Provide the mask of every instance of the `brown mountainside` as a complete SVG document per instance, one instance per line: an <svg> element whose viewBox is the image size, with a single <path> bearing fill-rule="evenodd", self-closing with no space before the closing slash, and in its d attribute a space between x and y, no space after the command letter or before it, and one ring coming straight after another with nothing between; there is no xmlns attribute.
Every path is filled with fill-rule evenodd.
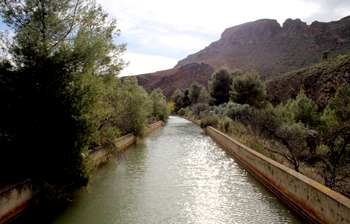
<svg viewBox="0 0 350 224"><path fill-rule="evenodd" d="M140 84L149 92L156 88L160 87L164 91L168 98L176 88L184 89L190 87L192 80L207 86L207 82L211 77L211 70L225 66L231 69L240 69L244 72L254 69L258 71L263 81L270 80L282 74L310 66L320 62L321 53L326 50L331 50L330 58L335 57L340 54L347 54L350 50L350 15L338 21L326 23L316 21L309 25L299 19L293 20L288 18L281 27L276 20L264 19L247 23L226 29L222 34L220 40L212 43L206 48L179 61L177 65L172 69L164 71L141 75L137 76Z"/></svg>
<svg viewBox="0 0 350 224"><path fill-rule="evenodd" d="M154 73L136 76L140 85L144 87L147 92L150 92L157 88L161 88L164 94L167 98L169 100L171 96L175 91L177 89L184 90L190 87L193 82L197 82L202 85L207 86L208 82L211 78L212 73L214 72L214 68L206 64L202 63L190 63L176 69L172 69Z"/></svg>
<svg viewBox="0 0 350 224"><path fill-rule="evenodd" d="M298 19L294 20L288 19L284 22L282 27L278 24L276 20L265 19L252 22L226 29L222 34L220 40L211 44L203 50L197 53L190 55L178 63L176 67L195 62L208 64L215 68L219 68L223 65L231 69L239 68L245 72L254 69L258 71L263 81L266 81L284 73L312 65L319 62L322 51L329 50L332 52L330 57L335 57L339 54L347 54L350 50L350 15L338 21L328 23L314 22L310 26Z"/></svg>
<svg viewBox="0 0 350 224"><path fill-rule="evenodd" d="M327 62L325 62L302 69L284 74L266 83L267 87L267 99L275 106L281 103L286 103L290 99L294 99L299 93L303 89L307 97L313 100L318 106L320 111L324 110L328 104L328 100L335 95L337 89L343 84L350 84L350 54L340 56Z"/></svg>

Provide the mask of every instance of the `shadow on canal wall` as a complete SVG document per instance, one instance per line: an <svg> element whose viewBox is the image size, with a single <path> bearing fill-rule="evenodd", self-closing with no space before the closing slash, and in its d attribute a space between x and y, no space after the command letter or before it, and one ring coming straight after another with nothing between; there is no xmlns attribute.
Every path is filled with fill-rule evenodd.
<svg viewBox="0 0 350 224"><path fill-rule="evenodd" d="M317 182L275 161L270 159L242 144L223 133L209 126L204 130L213 138L224 147L227 152L241 165L269 189L305 219L310 223L335 223L340 224L350 223L350 200L347 198ZM200 120L187 119L200 126Z"/></svg>
<svg viewBox="0 0 350 224"><path fill-rule="evenodd" d="M30 180L26 180L18 183L9 185L4 187L0 189L0 223L5 223L13 221L17 217L36 205L38 201L38 191L34 190ZM98 147L90 152L90 154L98 167L105 163L109 160L114 156L110 151L103 147ZM131 133L130 133L115 140L115 143L118 148L118 151L123 151L129 146L136 142L140 138ZM146 135L147 135L163 125L165 122L159 121L149 126Z"/></svg>

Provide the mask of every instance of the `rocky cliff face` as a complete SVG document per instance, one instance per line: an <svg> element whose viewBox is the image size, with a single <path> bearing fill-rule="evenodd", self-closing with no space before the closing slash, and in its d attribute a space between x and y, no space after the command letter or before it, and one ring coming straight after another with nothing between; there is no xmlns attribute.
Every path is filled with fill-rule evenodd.
<svg viewBox="0 0 350 224"><path fill-rule="evenodd" d="M247 23L226 29L222 34L220 40L212 43L204 49L181 60L174 68L167 70L154 73L137 76L139 83L149 92L156 88L160 87L169 99L173 92L178 88L183 90L188 87L195 81L206 86L214 70L219 68L225 66L231 69L241 69L244 73L253 69L258 71L261 77L262 81L267 81L283 74L319 63L323 51L328 50L332 51L328 58L334 58L341 54L346 54L350 52L350 15L338 21L327 23L314 21L310 26L298 19L287 19L282 26L275 20L265 19Z"/></svg>
<svg viewBox="0 0 350 224"><path fill-rule="evenodd" d="M186 64L195 62L200 63L207 63L216 69L222 66L226 66L232 69L238 68L245 72L254 69L258 71L263 81L265 81L284 73L312 65L319 62L322 51L329 50L332 52L330 57L335 57L339 54L347 54L350 50L350 16L337 21L328 23L314 22L309 26L304 22L299 19L294 20L288 19L284 22L282 27L278 24L276 20L265 19L252 22L229 28L223 32L219 41L213 43L199 52L188 56L177 64L178 67Z"/></svg>

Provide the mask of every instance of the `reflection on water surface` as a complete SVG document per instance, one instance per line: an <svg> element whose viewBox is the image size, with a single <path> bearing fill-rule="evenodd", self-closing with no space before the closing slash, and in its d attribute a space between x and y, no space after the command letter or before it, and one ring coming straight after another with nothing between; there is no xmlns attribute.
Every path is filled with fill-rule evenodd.
<svg viewBox="0 0 350 224"><path fill-rule="evenodd" d="M113 160L102 167L95 174L95 179L91 185L93 189L93 194L84 193L66 208L59 216L52 218L51 223L175 223L300 223L297 219L269 192L246 171L238 165L235 161L198 127L187 120L177 117L170 117L169 121L162 127L129 149L118 159Z"/></svg>

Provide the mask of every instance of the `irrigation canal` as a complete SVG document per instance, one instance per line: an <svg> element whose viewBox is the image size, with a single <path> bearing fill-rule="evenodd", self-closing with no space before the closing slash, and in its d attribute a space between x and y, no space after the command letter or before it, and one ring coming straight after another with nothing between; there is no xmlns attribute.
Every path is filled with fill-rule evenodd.
<svg viewBox="0 0 350 224"><path fill-rule="evenodd" d="M53 223L57 224L66 223L72 224L119 223L299 223L304 222L299 219L259 182L238 164L213 140L208 136L197 126L191 122L179 117L170 117L169 121L162 127L134 145L117 158L112 160L97 170L94 175L94 180L91 184L92 193L84 192L67 206L53 213L44 214L39 212L34 215L25 217L26 222L30 223L30 218L36 223Z"/></svg>

